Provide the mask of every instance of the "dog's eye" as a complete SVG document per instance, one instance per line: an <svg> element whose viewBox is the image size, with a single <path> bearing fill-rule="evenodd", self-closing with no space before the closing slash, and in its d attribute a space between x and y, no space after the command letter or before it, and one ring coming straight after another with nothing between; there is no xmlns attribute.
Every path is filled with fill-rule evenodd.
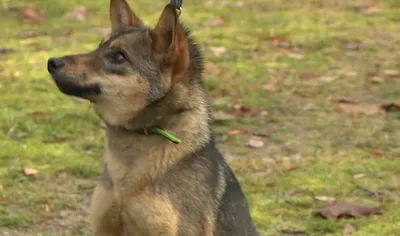
<svg viewBox="0 0 400 236"><path fill-rule="evenodd" d="M118 52L116 52L113 57L113 60L114 62L119 64L124 62L126 61L126 57L124 53L120 51Z"/></svg>

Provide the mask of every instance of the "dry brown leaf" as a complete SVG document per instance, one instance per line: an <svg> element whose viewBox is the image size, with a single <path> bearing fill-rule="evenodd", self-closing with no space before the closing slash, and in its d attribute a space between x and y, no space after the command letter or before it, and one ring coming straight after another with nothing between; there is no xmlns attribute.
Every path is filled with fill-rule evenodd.
<svg viewBox="0 0 400 236"><path fill-rule="evenodd" d="M351 217L355 218L364 217L375 214L381 214L381 210L378 208L356 203L342 202L336 202L334 203L328 203L324 206L317 212L316 211L316 215L326 218L330 220L335 221L342 217Z"/></svg>
<svg viewBox="0 0 400 236"><path fill-rule="evenodd" d="M338 110L339 112L348 113L356 115L362 114L367 115L385 114L385 111L381 106L377 105L362 105L346 104L342 104L338 106Z"/></svg>
<svg viewBox="0 0 400 236"><path fill-rule="evenodd" d="M380 7L376 6L371 7L367 8L364 12L364 14L371 15L375 14L379 12L380 12L381 8L380 10Z"/></svg>
<svg viewBox="0 0 400 236"><path fill-rule="evenodd" d="M288 172L296 170L300 168L302 166L297 166L299 165L295 166L294 166L284 169L283 172Z"/></svg>
<svg viewBox="0 0 400 236"><path fill-rule="evenodd" d="M263 89L268 91L273 92L278 90L279 86L278 82L274 80L273 80L269 82L264 84L263 87Z"/></svg>
<svg viewBox="0 0 400 236"><path fill-rule="evenodd" d="M387 111L385 112L400 111L400 100L397 101L392 102L385 104L384 104L381 106L383 110Z"/></svg>
<svg viewBox="0 0 400 236"><path fill-rule="evenodd" d="M241 134L244 132L241 130L236 129L234 130L229 130L227 133L227 135L236 135Z"/></svg>
<svg viewBox="0 0 400 236"><path fill-rule="evenodd" d="M262 137L254 136L253 136L248 140L247 145L249 147L254 148L259 149L257 148L262 148L264 145L264 141Z"/></svg>
<svg viewBox="0 0 400 236"><path fill-rule="evenodd" d="M213 113L212 111L213 120L216 121L221 121L219 122L234 120L235 118L234 116L221 111L214 111Z"/></svg>
<svg viewBox="0 0 400 236"><path fill-rule="evenodd" d="M28 113L30 116L35 116L33 117L37 116L41 116L45 114L45 112L41 111L32 111Z"/></svg>
<svg viewBox="0 0 400 236"><path fill-rule="evenodd" d="M372 148L371 151L372 154L376 156L382 156L383 154L383 153L382 149L378 148Z"/></svg>
<svg viewBox="0 0 400 236"><path fill-rule="evenodd" d="M343 96L330 96L329 95L328 100L332 102L345 103L352 104L356 103L356 100L352 98Z"/></svg>
<svg viewBox="0 0 400 236"><path fill-rule="evenodd" d="M215 55L213 56L219 57L226 52L226 48L222 46L218 47L210 47L211 52Z"/></svg>
<svg viewBox="0 0 400 236"><path fill-rule="evenodd" d="M276 37L272 37L272 44L276 47L281 47L286 48L290 47L290 43L286 40L284 38Z"/></svg>
<svg viewBox="0 0 400 236"><path fill-rule="evenodd" d="M400 77L400 71L388 69L386 70L384 70L383 73L385 76L390 77Z"/></svg>
<svg viewBox="0 0 400 236"><path fill-rule="evenodd" d="M306 73L300 74L300 78L303 79L313 79L321 77L321 75L317 73L312 73L313 72L309 73Z"/></svg>
<svg viewBox="0 0 400 236"><path fill-rule="evenodd" d="M23 170L24 175L29 176L38 174L38 171L37 170L30 167L24 167Z"/></svg>
<svg viewBox="0 0 400 236"><path fill-rule="evenodd" d="M44 19L44 14L42 9L30 7L31 6L27 6L23 7L17 8L17 11L22 15L23 19L29 23L35 23L40 21Z"/></svg>
<svg viewBox="0 0 400 236"><path fill-rule="evenodd" d="M216 27L223 26L225 23L222 17L220 16L218 16L214 18L211 20L211 25Z"/></svg>
<svg viewBox="0 0 400 236"><path fill-rule="evenodd" d="M76 20L81 21L85 21L87 18L87 8L84 6L79 6L75 8L70 12L66 13L65 16L67 18Z"/></svg>
<svg viewBox="0 0 400 236"><path fill-rule="evenodd" d="M334 202L337 200L333 197L327 196L316 196L313 198L319 201L328 202Z"/></svg>
<svg viewBox="0 0 400 236"><path fill-rule="evenodd" d="M252 109L246 106L238 104L237 104L233 106L233 108L228 111L228 113L234 116L255 116L264 115L265 111L263 111L256 109Z"/></svg>
<svg viewBox="0 0 400 236"><path fill-rule="evenodd" d="M370 77L370 82L375 84L379 84L385 82L385 79L381 77L375 76L371 78Z"/></svg>
<svg viewBox="0 0 400 236"><path fill-rule="evenodd" d="M346 235L353 233L357 231L355 227L353 225L349 224L346 224L344 225L343 234Z"/></svg>

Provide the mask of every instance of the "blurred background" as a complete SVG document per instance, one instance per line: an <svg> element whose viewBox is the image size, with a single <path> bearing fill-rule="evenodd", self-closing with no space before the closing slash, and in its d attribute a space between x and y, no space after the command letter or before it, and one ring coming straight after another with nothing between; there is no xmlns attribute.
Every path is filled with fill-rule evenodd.
<svg viewBox="0 0 400 236"><path fill-rule="evenodd" d="M205 57L205 78L214 119L213 127L220 149L238 176L248 197L252 215L262 235L397 235L400 230L400 64L400 0L244 0L240 1L212 0L199 1L185 0L181 17L201 46ZM109 32L108 1L71 0L67 1L45 0L2 0L0 13L0 235L90 235L87 214L91 194L101 172L103 149L103 128L88 102L65 96L59 92L46 71L48 57L85 52L96 48L104 35ZM382 208L382 215L359 214L365 217L332 221L325 214L315 215L325 204L336 201L358 203ZM167 1L128 0L136 14L149 26L154 26ZM343 211L353 212L358 210L350 207Z"/></svg>

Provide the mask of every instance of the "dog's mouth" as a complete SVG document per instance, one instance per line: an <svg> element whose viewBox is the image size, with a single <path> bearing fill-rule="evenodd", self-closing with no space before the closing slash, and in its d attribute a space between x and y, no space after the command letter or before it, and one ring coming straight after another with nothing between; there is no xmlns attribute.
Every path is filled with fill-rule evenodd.
<svg viewBox="0 0 400 236"><path fill-rule="evenodd" d="M88 99L93 96L95 95L99 95L101 92L101 88L100 84L96 83L89 84L85 85L81 85L74 82L71 78L65 77L60 78L58 77L52 76L52 77L58 88L61 92L67 95L72 96Z"/></svg>

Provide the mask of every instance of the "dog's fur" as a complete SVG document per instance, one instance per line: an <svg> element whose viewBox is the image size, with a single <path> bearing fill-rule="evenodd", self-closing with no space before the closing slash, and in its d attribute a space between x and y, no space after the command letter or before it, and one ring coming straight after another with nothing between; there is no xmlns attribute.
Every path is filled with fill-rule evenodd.
<svg viewBox="0 0 400 236"><path fill-rule="evenodd" d="M175 9L168 4L164 9L155 28L151 29L143 25L142 21L132 12L125 0L111 0L110 13L112 33L104 39L95 51L85 54L66 56L48 61L48 70L60 90L67 95L88 99L93 105L95 111L106 125L105 162L102 178L93 195L91 206L91 218L96 236L153 236L157 235L174 236L253 236L258 235L251 219L246 200L239 183L217 149L211 132L210 123L211 119L207 106L207 99L202 80L203 60L199 47L192 39L188 30L180 23ZM182 144L177 144L160 135L146 135L146 129L157 126L163 128L182 140Z"/></svg>

